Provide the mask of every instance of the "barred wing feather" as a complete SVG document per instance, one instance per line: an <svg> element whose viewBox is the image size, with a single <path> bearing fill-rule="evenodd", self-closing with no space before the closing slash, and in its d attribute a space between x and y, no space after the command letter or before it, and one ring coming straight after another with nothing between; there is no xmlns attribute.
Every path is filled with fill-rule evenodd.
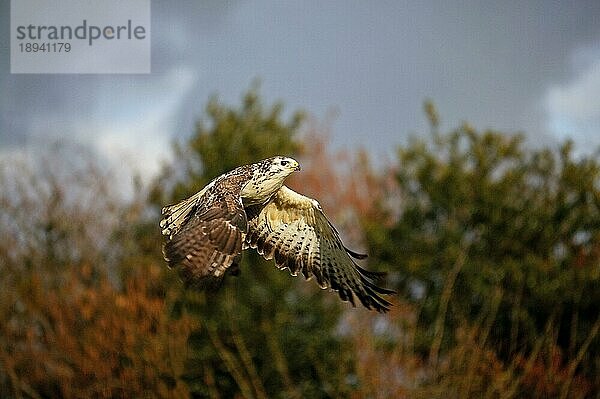
<svg viewBox="0 0 600 399"><path fill-rule="evenodd" d="M178 270L185 284L197 288L218 288L227 270L233 273L237 272L247 228L247 219L239 193L250 176L239 168L234 171L216 178L201 191L193 196L176 204L162 208L163 218L160 223L161 231L167 238L163 246L163 255L169 266Z"/></svg>
<svg viewBox="0 0 600 399"><path fill-rule="evenodd" d="M186 285L198 288L218 288L224 276L226 270L238 262L242 252L243 234L246 228L246 215L241 207L236 213L224 208L214 207L201 214L192 216L182 229L167 242L163 248L163 254L169 265L178 269Z"/></svg>
<svg viewBox="0 0 600 399"><path fill-rule="evenodd" d="M352 258L361 259L367 256L353 252L344 246L337 231L325 216L318 202L295 192L284 185L265 206L253 206L246 209L248 220L248 232L246 236L246 243L266 259L274 259L277 266L281 269L287 268L294 277L300 272L307 279L314 277L321 288L329 288L337 291L341 299L355 305L354 298L357 297L366 308L384 312L389 310L390 303L378 294L390 294L394 292L377 286L375 282L382 274L365 270L355 263Z"/></svg>

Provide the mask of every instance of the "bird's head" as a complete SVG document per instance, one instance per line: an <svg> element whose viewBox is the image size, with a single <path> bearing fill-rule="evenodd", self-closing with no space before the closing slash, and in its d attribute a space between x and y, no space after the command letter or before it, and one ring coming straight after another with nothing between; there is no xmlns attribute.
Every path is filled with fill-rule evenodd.
<svg viewBox="0 0 600 399"><path fill-rule="evenodd" d="M275 174L282 174L286 176L286 177L290 174L296 171L300 171L300 166L298 162L292 158L288 157L280 156L276 156L269 159L270 163L269 170Z"/></svg>
<svg viewBox="0 0 600 399"><path fill-rule="evenodd" d="M272 196L276 191L280 189L287 177L294 172L300 170L300 166L298 162L292 158L281 156L277 156L263 160L255 164L252 178L242 191L242 196L246 204L261 203Z"/></svg>

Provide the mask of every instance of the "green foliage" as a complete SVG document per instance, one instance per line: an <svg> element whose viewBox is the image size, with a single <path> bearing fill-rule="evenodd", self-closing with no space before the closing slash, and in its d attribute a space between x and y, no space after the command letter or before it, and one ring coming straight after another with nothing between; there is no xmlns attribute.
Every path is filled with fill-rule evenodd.
<svg viewBox="0 0 600 399"><path fill-rule="evenodd" d="M395 177L400 193L400 215L394 223L369 224L368 240L376 262L383 268L397 271L397 287L408 300L419 306L418 331L415 338L416 349L434 362L456 344L453 331L462 326L473 325L483 328L483 338L493 346L500 357L506 360L533 353L546 336L558 347L561 361L583 371L592 381L599 372L600 344L597 334L600 310L600 165L595 157L575 156L570 142L562 145L559 150L526 148L521 136L511 136L492 131L479 132L465 125L448 135L433 134L432 142L414 140L406 147L399 150ZM429 115L436 115L429 107Z"/></svg>

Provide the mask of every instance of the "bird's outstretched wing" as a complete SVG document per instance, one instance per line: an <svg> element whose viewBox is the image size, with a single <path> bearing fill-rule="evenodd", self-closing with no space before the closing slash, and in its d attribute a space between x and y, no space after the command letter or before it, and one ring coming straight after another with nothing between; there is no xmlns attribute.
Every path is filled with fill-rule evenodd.
<svg viewBox="0 0 600 399"><path fill-rule="evenodd" d="M218 288L228 268L239 262L242 250L243 238L247 230L247 219L240 196L240 191L248 177L234 175L229 177L224 175L199 193L177 204L163 208L163 218L160 224L163 235L168 236L163 248L163 255L169 266L178 270L185 284L197 288Z"/></svg>
<svg viewBox="0 0 600 399"><path fill-rule="evenodd" d="M300 272L308 279L314 276L320 287L336 290L342 300L349 301L353 304L355 295L366 308L384 312L389 310L390 303L378 294L391 294L395 292L377 286L375 282L382 274L368 271L356 264L352 258L359 259L365 258L366 255L357 254L344 246L337 231L325 216L318 202L295 192L285 186L283 186L264 207L256 206L247 208L248 222L247 244L256 250L267 260L274 258L277 266L281 269L288 268L294 277Z"/></svg>

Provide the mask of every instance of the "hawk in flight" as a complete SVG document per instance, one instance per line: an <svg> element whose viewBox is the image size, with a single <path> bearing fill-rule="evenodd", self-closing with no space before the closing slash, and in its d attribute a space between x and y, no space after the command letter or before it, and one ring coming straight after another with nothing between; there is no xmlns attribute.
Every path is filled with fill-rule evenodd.
<svg viewBox="0 0 600 399"><path fill-rule="evenodd" d="M352 251L344 246L336 229L326 217L317 201L297 193L283 185L285 179L300 168L298 161L287 157L277 156L253 164L241 166L214 179L199 192L187 199L162 209L163 218L160 223L162 234L166 236L163 253L168 265L179 270L186 285L198 288L218 287L228 269L233 274L239 271L239 263L243 249L253 248L267 260L274 259L278 268L283 269L287 268L294 277L300 272L307 279L314 277L321 288L329 288L337 291L342 300L354 303L356 296L366 308L384 312L389 310L390 303L379 295L394 292L377 286L375 282L383 273L368 271L356 264L353 259L362 259L367 256Z"/></svg>

